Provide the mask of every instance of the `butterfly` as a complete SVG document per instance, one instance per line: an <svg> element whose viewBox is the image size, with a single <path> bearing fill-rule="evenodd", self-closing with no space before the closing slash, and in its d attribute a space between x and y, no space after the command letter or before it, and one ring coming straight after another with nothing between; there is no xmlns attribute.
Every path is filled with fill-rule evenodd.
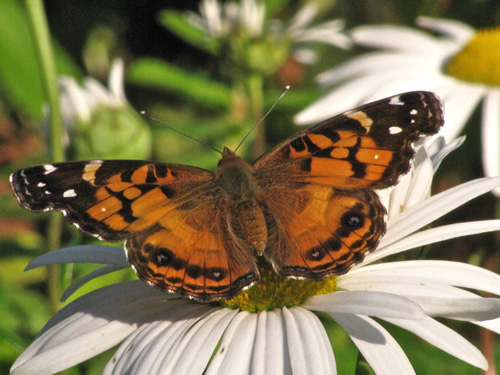
<svg viewBox="0 0 500 375"><path fill-rule="evenodd" d="M399 176L408 172L414 152L412 145L422 134L434 135L444 123L440 100L431 92L417 91L404 93L367 104L326 120L291 137L249 164L225 147L215 173L188 165L129 160L100 160L65 162L28 167L11 174L11 186L20 205L34 212L59 210L82 231L110 242L125 241L127 259L140 279L162 289L188 296L202 302L229 299L260 280L258 262L267 261L280 277L316 280L346 273L353 265L362 261L366 253L374 249L387 228L384 218L386 211L374 189L381 189L396 185Z"/></svg>

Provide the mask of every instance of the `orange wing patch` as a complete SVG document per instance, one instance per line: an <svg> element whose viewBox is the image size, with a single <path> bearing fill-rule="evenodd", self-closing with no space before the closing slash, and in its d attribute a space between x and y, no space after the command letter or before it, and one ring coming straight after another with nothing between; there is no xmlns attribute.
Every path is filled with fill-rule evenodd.
<svg viewBox="0 0 500 375"><path fill-rule="evenodd" d="M148 281L156 286L186 295L205 302L231 297L260 279L253 254L245 248L239 246L238 241L233 241L230 233L226 230L225 217L216 209L215 204L205 201L187 210L177 209L171 211L159 221L159 225L135 236L126 242L128 258L141 279Z"/></svg>
<svg viewBox="0 0 500 375"><path fill-rule="evenodd" d="M333 274L343 274L354 264L362 260L365 253L376 247L380 237L385 231L384 215L386 210L380 203L375 193L370 191L347 192L324 186L310 185L294 191L293 197L287 190L275 188L269 191L268 209L270 225L272 229L265 255L271 262L278 274L285 277L290 276L319 280Z"/></svg>

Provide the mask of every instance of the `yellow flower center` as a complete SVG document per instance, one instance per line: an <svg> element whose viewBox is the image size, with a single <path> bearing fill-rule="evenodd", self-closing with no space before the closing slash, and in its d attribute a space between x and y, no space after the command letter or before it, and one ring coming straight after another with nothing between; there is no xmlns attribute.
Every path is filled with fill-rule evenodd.
<svg viewBox="0 0 500 375"><path fill-rule="evenodd" d="M278 276L270 266L260 267L261 281L230 300L221 302L222 306L227 308L238 309L254 313L264 311L269 311L285 307L289 308L295 306L302 305L308 297L315 295L330 293L335 290L337 276L333 276L321 281L316 281L292 279L284 279Z"/></svg>
<svg viewBox="0 0 500 375"><path fill-rule="evenodd" d="M461 80L486 84L489 85L500 85L500 28L492 28L494 29L480 30L476 34L461 51L452 58L446 67L447 73Z"/></svg>

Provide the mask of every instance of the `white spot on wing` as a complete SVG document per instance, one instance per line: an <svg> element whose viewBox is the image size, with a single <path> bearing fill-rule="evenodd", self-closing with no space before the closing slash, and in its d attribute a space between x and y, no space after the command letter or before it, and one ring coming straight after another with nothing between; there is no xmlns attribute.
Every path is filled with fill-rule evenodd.
<svg viewBox="0 0 500 375"><path fill-rule="evenodd" d="M391 134L397 134L402 132L402 128L395 126L393 126L389 128L390 135Z"/></svg>
<svg viewBox="0 0 500 375"><path fill-rule="evenodd" d="M397 96L393 96L395 97L390 98L389 104L392 105L402 105L406 104L402 101L401 100L399 95Z"/></svg>
<svg viewBox="0 0 500 375"><path fill-rule="evenodd" d="M63 194L63 197L66 198L74 197L77 196L77 195L74 189L68 189L70 190L66 190Z"/></svg>
<svg viewBox="0 0 500 375"><path fill-rule="evenodd" d="M46 186L46 183L40 182L36 185L39 187L43 187Z"/></svg>
<svg viewBox="0 0 500 375"><path fill-rule="evenodd" d="M104 207L102 207L101 210L102 212L106 212L108 210Z"/></svg>
<svg viewBox="0 0 500 375"><path fill-rule="evenodd" d="M418 114L418 110L414 109L413 108L410 112L410 115L417 115Z"/></svg>
<svg viewBox="0 0 500 375"><path fill-rule="evenodd" d="M46 164L45 166L44 164L44 168L45 170L44 175L47 175L53 172L57 169L56 167L50 164Z"/></svg>
<svg viewBox="0 0 500 375"><path fill-rule="evenodd" d="M47 195L51 195L53 193L51 191L47 190L46 189L44 193Z"/></svg>
<svg viewBox="0 0 500 375"><path fill-rule="evenodd" d="M376 160L379 159L379 155L377 154L375 155L374 156L375 161Z"/></svg>

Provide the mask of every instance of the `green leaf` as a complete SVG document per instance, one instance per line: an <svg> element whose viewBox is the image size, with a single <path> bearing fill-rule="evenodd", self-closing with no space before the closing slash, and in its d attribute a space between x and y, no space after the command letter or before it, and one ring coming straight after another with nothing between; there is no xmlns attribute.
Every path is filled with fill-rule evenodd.
<svg viewBox="0 0 500 375"><path fill-rule="evenodd" d="M51 310L47 299L40 294L31 291L26 289L21 289L5 284L0 281L0 294L2 297L0 305L0 329L16 332L18 334L35 335L43 326L48 320L51 315Z"/></svg>
<svg viewBox="0 0 500 375"><path fill-rule="evenodd" d="M169 30L177 36L193 46L211 54L215 54L219 46L217 40L210 36L205 32L195 26L189 21L184 13L169 9L160 12L158 16L159 23Z"/></svg>
<svg viewBox="0 0 500 375"><path fill-rule="evenodd" d="M152 58L144 58L136 60L127 72L127 82L140 86L161 90L172 94L179 95L190 101L192 105L200 104L209 108L224 109L229 108L231 99L231 90L221 83L212 81L203 75L198 73L185 71L177 66L161 60Z"/></svg>
<svg viewBox="0 0 500 375"><path fill-rule="evenodd" d="M13 108L29 115L35 121L40 121L43 115L42 110L45 101L41 84L40 72L34 48L26 15L19 1L15 0L0 1L0 83L2 99ZM78 77L80 73L76 65L60 46L54 45L54 51L59 73Z"/></svg>
<svg viewBox="0 0 500 375"><path fill-rule="evenodd" d="M25 285L29 283L40 282L44 281L46 277L46 271L41 268L35 269L25 273L24 271L29 262L33 259L33 257L27 256L13 256L9 257L1 257L0 270L1 278L7 283L11 285Z"/></svg>
<svg viewBox="0 0 500 375"><path fill-rule="evenodd" d="M287 10L295 3L289 4L290 0L275 0L271 1L265 2L266 8L266 18L270 19L274 17L278 13L284 11L285 9Z"/></svg>

